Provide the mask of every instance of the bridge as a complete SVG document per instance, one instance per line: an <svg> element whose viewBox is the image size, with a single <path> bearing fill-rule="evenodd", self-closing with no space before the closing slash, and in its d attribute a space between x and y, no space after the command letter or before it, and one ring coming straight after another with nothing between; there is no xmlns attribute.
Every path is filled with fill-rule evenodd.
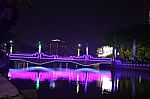
<svg viewBox="0 0 150 99"><path fill-rule="evenodd" d="M110 64L112 63L112 59L110 58L102 58L92 57L91 55L75 56L62 57L57 55L47 55L43 53L35 52L37 53L31 54L10 54L9 56L9 60L14 61L18 61L31 63L32 64L41 65L50 63L59 62L64 63L62 62L69 63L73 63L84 66L89 66L97 64Z"/></svg>

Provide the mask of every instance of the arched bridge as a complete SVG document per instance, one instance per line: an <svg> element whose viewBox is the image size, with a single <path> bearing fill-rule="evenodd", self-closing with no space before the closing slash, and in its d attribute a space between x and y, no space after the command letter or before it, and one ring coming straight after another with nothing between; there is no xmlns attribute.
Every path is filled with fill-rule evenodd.
<svg viewBox="0 0 150 99"><path fill-rule="evenodd" d="M40 65L41 65L54 62L69 62L81 65L86 66L97 64L110 64L112 63L112 59L110 58L96 58L91 56L91 55L75 56L63 57L56 55L47 55L43 53L35 53L33 54L10 54L9 56L9 60L28 62L33 64Z"/></svg>

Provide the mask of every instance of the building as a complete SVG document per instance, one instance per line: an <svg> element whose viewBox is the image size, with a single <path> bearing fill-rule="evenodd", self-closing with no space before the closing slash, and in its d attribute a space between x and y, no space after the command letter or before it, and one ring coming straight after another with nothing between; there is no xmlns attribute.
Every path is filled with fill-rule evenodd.
<svg viewBox="0 0 150 99"><path fill-rule="evenodd" d="M56 55L63 56L67 56L67 46L66 42L63 41L59 39L54 39L56 40L52 40L49 42L48 51L49 49L48 54L51 55Z"/></svg>
<svg viewBox="0 0 150 99"><path fill-rule="evenodd" d="M105 57L109 56L113 54L113 47L105 46L104 46L100 48L97 48L97 53L98 57Z"/></svg>
<svg viewBox="0 0 150 99"><path fill-rule="evenodd" d="M146 24L150 24L150 0L145 0L145 5L144 3L145 7L145 22Z"/></svg>

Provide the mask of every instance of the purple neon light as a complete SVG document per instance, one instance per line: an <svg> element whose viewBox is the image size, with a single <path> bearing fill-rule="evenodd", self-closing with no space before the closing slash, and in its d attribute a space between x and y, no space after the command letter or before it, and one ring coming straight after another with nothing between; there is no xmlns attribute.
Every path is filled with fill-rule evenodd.
<svg viewBox="0 0 150 99"><path fill-rule="evenodd" d="M9 57L22 57L20 56L25 57L38 57L40 55L37 53L33 54L9 54Z"/></svg>
<svg viewBox="0 0 150 99"><path fill-rule="evenodd" d="M53 57L58 58L58 55L47 55L43 53L41 53L43 57Z"/></svg>
<svg viewBox="0 0 150 99"><path fill-rule="evenodd" d="M8 57L12 58L16 58L14 57L19 58L33 58L31 57L35 58L48 59L69 59L67 58L72 59L72 58L75 59L83 59L96 60L111 60L111 58L94 58L90 55L84 55L79 57L73 56L72 56L65 58L59 58L58 55L47 55L43 53L37 53L33 54L10 54L10 56Z"/></svg>
<svg viewBox="0 0 150 99"><path fill-rule="evenodd" d="M38 63L30 61L29 61L22 59L18 59L21 61L27 62L39 65L46 64L54 62L69 62L74 63L79 65L86 66L98 64L104 63L105 64L111 64L111 62L107 61L98 61L95 63L88 63L90 64L86 63L88 64L84 64L77 62L71 61L59 60L55 60L46 62ZM17 59L11 59L14 60L19 60ZM80 59L80 61L81 61L81 60Z"/></svg>
<svg viewBox="0 0 150 99"><path fill-rule="evenodd" d="M9 54L11 57L12 55L15 56L21 55L20 56L22 55L27 56L33 56L39 53L29 54L27 54L23 53L25 54Z"/></svg>
<svg viewBox="0 0 150 99"><path fill-rule="evenodd" d="M110 58L95 58L90 55L85 55L78 57L74 56L64 57L65 58L61 57L58 57L58 55L47 55L43 53L36 53L34 54L10 54L9 56L10 60L19 60L29 62L35 64L39 64L39 65L47 63L56 62L71 62L76 63L80 65L87 65L85 64L80 63L82 64L79 63L81 62L74 62L77 61L82 61L91 62L89 61L93 62L97 62L93 64L101 63L104 62L102 63L107 63L111 64L112 59ZM43 62L37 63L30 60L25 60L27 59L36 59L47 60L47 62ZM90 65L93 63L88 63L88 65Z"/></svg>
<svg viewBox="0 0 150 99"><path fill-rule="evenodd" d="M26 54L22 55L14 55L10 54L9 57L10 58L18 58L16 59L21 58L39 58L39 54L31 55L24 55Z"/></svg>

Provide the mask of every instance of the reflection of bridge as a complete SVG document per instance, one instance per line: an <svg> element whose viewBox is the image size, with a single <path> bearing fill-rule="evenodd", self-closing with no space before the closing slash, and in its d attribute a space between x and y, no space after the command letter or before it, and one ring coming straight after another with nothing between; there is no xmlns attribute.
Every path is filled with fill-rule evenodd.
<svg viewBox="0 0 150 99"><path fill-rule="evenodd" d="M62 78L71 80L75 81L78 80L81 82L85 82L86 81L90 82L94 81L99 80L104 77L106 77L110 79L111 79L111 72L109 71L101 71L94 69L89 69L85 68L79 69L66 69L60 68L62 69L56 69L41 67L28 67L30 68L20 69L10 69L8 73L11 78L18 78L23 79L21 78L31 79L35 81L36 81L38 77L40 77L40 81L50 80L54 80ZM38 70L39 70L39 75L38 72L35 71ZM42 72L43 71L45 72ZM87 76L89 77L86 77Z"/></svg>
<svg viewBox="0 0 150 99"><path fill-rule="evenodd" d="M86 66L97 64L110 64L112 63L112 59L110 58L97 58L93 57L90 55L77 56L61 57L57 55L47 55L43 53L36 53L34 54L10 54L9 56L9 60L19 61L24 62L28 62L32 64L42 65L45 64L55 62L60 62L73 63Z"/></svg>
<svg viewBox="0 0 150 99"><path fill-rule="evenodd" d="M86 93L89 83L93 82L97 82L98 87L101 87L103 92L104 91L107 90L109 93L112 89L112 76L110 71L101 71L93 69L86 68L78 69L69 69L57 68L59 69L40 67L28 67L30 68L20 69L10 69L8 75L11 79L27 79L31 80L36 81L36 88L39 89L40 83L40 82L48 80L50 84L49 85L54 88L56 87L55 85L58 79L59 80L63 80L74 81L76 82L76 87L77 94L82 88L80 90L80 84L84 85L84 90ZM40 72L35 72L38 70ZM42 72L43 71L45 72Z"/></svg>

